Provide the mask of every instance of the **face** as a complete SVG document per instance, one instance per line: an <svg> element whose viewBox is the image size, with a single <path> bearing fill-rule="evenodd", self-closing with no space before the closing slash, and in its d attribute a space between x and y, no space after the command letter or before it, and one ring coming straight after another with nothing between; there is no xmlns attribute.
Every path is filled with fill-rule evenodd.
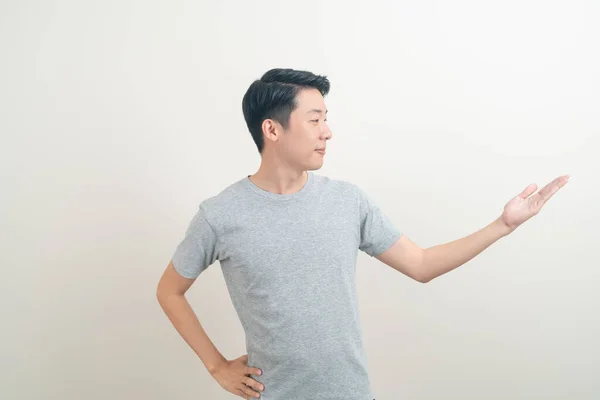
<svg viewBox="0 0 600 400"><path fill-rule="evenodd" d="M315 170L321 168L324 162L326 141L332 138L332 134L327 124L327 111L323 96L317 89L304 89L299 92L296 98L297 106L290 116L288 129L284 131L280 124L274 124L272 128L276 131L276 137L269 136L274 151L280 161L295 169L302 170Z"/></svg>

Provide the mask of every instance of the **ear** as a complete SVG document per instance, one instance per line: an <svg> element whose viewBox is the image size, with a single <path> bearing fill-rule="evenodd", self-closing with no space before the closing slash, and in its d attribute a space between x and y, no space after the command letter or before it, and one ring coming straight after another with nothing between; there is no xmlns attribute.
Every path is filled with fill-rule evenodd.
<svg viewBox="0 0 600 400"><path fill-rule="evenodd" d="M283 132L283 127L276 121L272 119L265 119L262 124L262 129L265 142L268 140L274 142L278 140L280 136Z"/></svg>

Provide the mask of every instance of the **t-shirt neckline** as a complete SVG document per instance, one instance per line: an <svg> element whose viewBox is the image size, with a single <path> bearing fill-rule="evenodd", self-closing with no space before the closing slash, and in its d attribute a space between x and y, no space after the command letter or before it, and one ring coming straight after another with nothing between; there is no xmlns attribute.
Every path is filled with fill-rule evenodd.
<svg viewBox="0 0 600 400"><path fill-rule="evenodd" d="M273 200L280 201L288 201L298 199L304 196L310 189L312 185L314 179L312 171L307 171L307 180L303 187L296 192L288 194L281 194L270 192L261 188L256 185L249 179L250 175L246 176L242 181L245 187L258 194Z"/></svg>

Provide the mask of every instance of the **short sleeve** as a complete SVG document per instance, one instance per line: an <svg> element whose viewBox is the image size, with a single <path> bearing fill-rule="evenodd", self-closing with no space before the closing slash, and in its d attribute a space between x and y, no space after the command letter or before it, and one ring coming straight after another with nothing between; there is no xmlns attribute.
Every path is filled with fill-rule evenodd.
<svg viewBox="0 0 600 400"><path fill-rule="evenodd" d="M178 245L172 257L173 264L177 272L184 277L191 279L197 278L203 271L216 261L218 240L217 235L213 228L206 219L205 211L201 205L189 224L184 238Z"/></svg>
<svg viewBox="0 0 600 400"><path fill-rule="evenodd" d="M358 187L359 197L360 223L360 242L359 249L374 257L379 255L391 247L402 235L388 216L384 214L375 202Z"/></svg>

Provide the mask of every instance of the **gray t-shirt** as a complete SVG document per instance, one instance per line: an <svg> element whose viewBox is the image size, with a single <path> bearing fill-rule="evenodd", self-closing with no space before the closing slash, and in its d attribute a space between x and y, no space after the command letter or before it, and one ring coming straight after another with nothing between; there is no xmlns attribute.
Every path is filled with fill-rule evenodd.
<svg viewBox="0 0 600 400"><path fill-rule="evenodd" d="M357 185L345 181L333 179L308 171L307 183L294 194L277 194L260 189L247 177L227 187L217 195L202 201L172 259L176 270L184 277L194 278L218 259L233 304L245 332L249 366L260 368L264 374L252 378L264 384L262 400L373 400L363 347L355 285L355 272L358 249L372 256L379 255L400 238L401 234L391 221Z"/></svg>

